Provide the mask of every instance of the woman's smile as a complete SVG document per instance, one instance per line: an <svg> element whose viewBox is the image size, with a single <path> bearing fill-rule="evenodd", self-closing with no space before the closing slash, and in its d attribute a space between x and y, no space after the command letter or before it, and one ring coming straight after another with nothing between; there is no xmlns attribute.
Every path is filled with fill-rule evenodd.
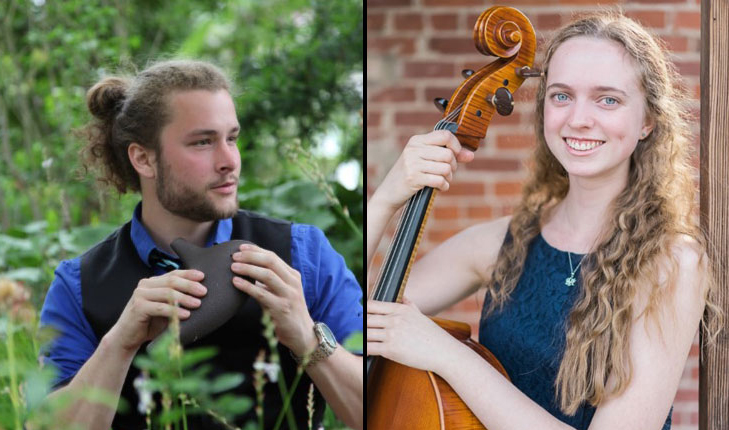
<svg viewBox="0 0 729 430"><path fill-rule="evenodd" d="M563 140L568 147L568 151L572 154L580 156L585 155L592 153L596 149L605 144L604 140L587 139L583 138L568 137L564 137Z"/></svg>

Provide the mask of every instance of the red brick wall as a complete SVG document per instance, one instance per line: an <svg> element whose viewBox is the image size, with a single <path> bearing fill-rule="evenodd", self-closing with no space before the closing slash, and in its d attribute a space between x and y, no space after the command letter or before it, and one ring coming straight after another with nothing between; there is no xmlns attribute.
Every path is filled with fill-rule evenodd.
<svg viewBox="0 0 729 430"><path fill-rule="evenodd" d="M466 68L477 69L490 60L476 52L471 37L473 24L480 13L495 3L478 0L367 0L367 191L370 196L397 157L410 136L429 132L441 116L432 103L434 97L449 97L461 81L460 70ZM485 141L477 153L474 162L460 167L449 192L438 194L420 249L421 254L467 226L507 214L519 199L521 182L527 177L524 165L533 148L533 103L536 82L528 80L515 96L517 103L513 114L508 117L494 116ZM617 4L630 16L638 20L666 41L672 52L673 59L697 101L695 107L698 112L700 48L700 0L642 0L636 1L601 1L602 6ZM536 29L539 43L555 29L569 21L572 14L590 10L596 7L591 0L505 1L500 4L516 7L529 17ZM698 418L698 347L694 344L674 403L673 428L679 430L697 429ZM443 313L444 317L472 323L476 335L478 316L482 302L481 297L471 297ZM370 281L374 279L389 240L383 240L370 273ZM698 124L694 130L698 137Z"/></svg>

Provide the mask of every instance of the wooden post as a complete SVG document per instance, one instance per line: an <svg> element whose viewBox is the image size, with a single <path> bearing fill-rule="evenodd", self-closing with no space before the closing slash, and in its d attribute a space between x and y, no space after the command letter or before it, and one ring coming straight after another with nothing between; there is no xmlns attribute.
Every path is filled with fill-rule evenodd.
<svg viewBox="0 0 729 430"><path fill-rule="evenodd" d="M725 318L729 322L729 71L729 0L701 0L701 72L700 197L701 226L707 232L710 243L710 253L716 264L716 275L719 291L717 304L724 310ZM700 361L699 394L699 429L704 430L723 430L729 428L729 335L726 324L715 348L703 348Z"/></svg>

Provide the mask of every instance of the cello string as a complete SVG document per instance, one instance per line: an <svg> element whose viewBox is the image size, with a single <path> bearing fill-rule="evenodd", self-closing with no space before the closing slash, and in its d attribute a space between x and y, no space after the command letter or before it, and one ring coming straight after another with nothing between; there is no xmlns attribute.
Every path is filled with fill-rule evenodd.
<svg viewBox="0 0 729 430"><path fill-rule="evenodd" d="M425 188L422 188L412 197L407 202L405 208L401 214L396 229L395 238L388 248L384 262L379 271L374 289L369 297L378 300L382 300L391 293L391 288L397 288L393 281L394 272L393 264L387 264L394 260L397 261L401 259L403 255L407 251L404 237L406 232L406 227L412 223L418 212L415 208L421 207L423 195L425 194ZM435 125L434 130L441 130L447 127L445 123L456 119L464 104L460 105Z"/></svg>

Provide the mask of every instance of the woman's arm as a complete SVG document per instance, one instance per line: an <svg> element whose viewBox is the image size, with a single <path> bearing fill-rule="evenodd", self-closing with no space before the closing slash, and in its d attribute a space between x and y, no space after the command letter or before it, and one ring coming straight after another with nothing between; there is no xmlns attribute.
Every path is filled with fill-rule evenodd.
<svg viewBox="0 0 729 430"><path fill-rule="evenodd" d="M426 254L414 264L410 274L405 292L405 296L416 305L425 315L434 315L476 292L483 283L491 277L491 273L508 228L511 217L507 216L467 228L447 240Z"/></svg>
<svg viewBox="0 0 729 430"><path fill-rule="evenodd" d="M652 320L646 321L644 316L637 317L630 334L630 356L633 367L633 378L622 394L602 404L597 410L589 430L629 428L660 429L666 418L676 394L690 349L697 332L704 310L704 283L706 255L702 260L693 239L682 237L674 248L674 257L678 263L675 274L676 278L672 288L667 288L658 305L657 313L659 326ZM642 298L643 302L647 303L647 298Z"/></svg>
<svg viewBox="0 0 729 430"><path fill-rule="evenodd" d="M410 139L403 152L377 189L367 204L367 263L368 267L388 223L397 210L404 205L407 200L419 190L427 186L445 191L449 188L449 184L457 168L457 162L470 162L474 157L473 152L463 149L453 134L447 131L440 130L423 135L416 135Z"/></svg>
<svg viewBox="0 0 729 430"><path fill-rule="evenodd" d="M507 230L510 217L506 217L469 228L452 237L416 262L410 272L405 294L427 314L435 314L473 293L490 275L490 269L495 261ZM470 162L475 155L470 151L462 149L457 139L448 131L436 131L425 135L412 137L398 160L367 204L367 256L369 265L388 223L397 210L418 190L425 186L429 186L446 191L459 162Z"/></svg>

